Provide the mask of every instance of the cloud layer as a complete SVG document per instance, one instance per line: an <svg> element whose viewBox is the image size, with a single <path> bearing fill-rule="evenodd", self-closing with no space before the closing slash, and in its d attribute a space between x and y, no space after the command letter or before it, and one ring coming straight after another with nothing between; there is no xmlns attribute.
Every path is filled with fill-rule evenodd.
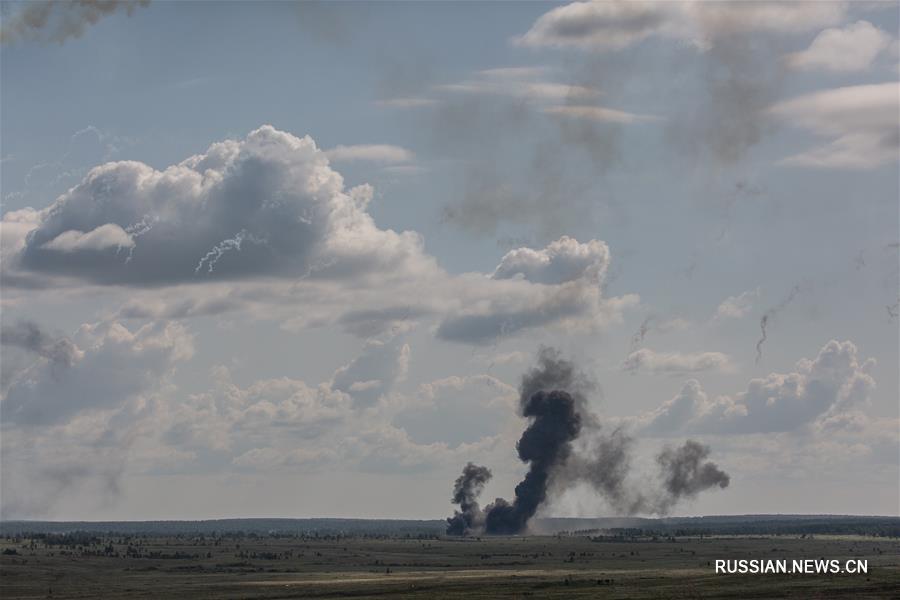
<svg viewBox="0 0 900 600"><path fill-rule="evenodd" d="M778 103L769 109L771 115L789 124L806 129L821 137L832 138L831 142L784 159L784 165L821 168L870 169L889 164L896 164L900 155L900 126L896 117L900 109L900 83L887 83L851 86L815 92Z"/></svg>
<svg viewBox="0 0 900 600"><path fill-rule="evenodd" d="M662 37L689 43L703 49L719 38L733 34L751 31L766 31L780 33L802 32L839 22L845 13L846 3L838 2L789 3L764 1L733 3L717 3L696 1L674 2L652 2L619 0L607 2L577 2L556 8L541 16L526 33L515 40L523 46L617 50L633 45L652 37Z"/></svg>
<svg viewBox="0 0 900 600"><path fill-rule="evenodd" d="M765 378L751 380L745 392L734 395L710 399L696 380L689 380L677 395L654 411L645 415L638 421L642 430L652 434L669 435L678 433L731 434L768 433L794 431L857 410L867 402L876 385L871 373L875 363L874 359L861 360L854 343L831 340L821 349L815 359L804 359L798 362L794 371L787 373L772 373Z"/></svg>

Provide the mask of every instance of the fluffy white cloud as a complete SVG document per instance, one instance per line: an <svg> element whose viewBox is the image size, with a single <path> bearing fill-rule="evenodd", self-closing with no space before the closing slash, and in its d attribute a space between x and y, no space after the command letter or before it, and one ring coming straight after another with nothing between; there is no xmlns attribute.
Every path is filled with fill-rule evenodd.
<svg viewBox="0 0 900 600"><path fill-rule="evenodd" d="M159 390L178 363L189 358L193 354L192 338L182 326L174 323L158 323L145 326L133 332L116 321L82 325L74 337L65 364L45 353L27 370L19 374L7 389L2 402L4 423L29 425L63 423L82 412L119 408L129 401L143 399Z"/></svg>
<svg viewBox="0 0 900 600"><path fill-rule="evenodd" d="M610 258L608 246L604 242L593 240L582 244L566 235L542 249L521 248L509 251L502 259L492 275L492 279L509 279L519 276L534 283L551 284L560 284L581 279L600 284L607 271Z"/></svg>
<svg viewBox="0 0 900 600"><path fill-rule="evenodd" d="M83 181L66 192L48 210L6 214L3 220L4 234L9 224L19 239L26 224L34 224L18 253L7 257L10 266L25 271L72 276L97 283L155 285L272 276L347 277L375 271L415 269L414 261L432 262L423 254L419 235L378 229L365 209L373 191L368 185L345 191L342 176L330 168L328 158L308 136L300 138L265 125L242 138L213 144L207 151L160 171L136 161L106 163L91 170Z"/></svg>
<svg viewBox="0 0 900 600"><path fill-rule="evenodd" d="M351 394L332 387L332 381L314 385L287 377L258 380L246 385L236 385L226 367L213 368L211 389L184 397L170 384L160 389L168 374L159 355L168 352L172 361L184 360L190 350L178 326L156 326L132 334L117 324L85 326L76 338L83 345L83 354L59 376L57 385L76 399L89 398L90 406L75 406L70 395L45 393L53 390L42 368L31 374L28 381L43 381L43 386L26 399L40 403L22 402L22 395L5 398L2 442L4 517L45 516L59 504L60 495L86 494L93 507L118 498L122 476L144 473L211 473L221 468L256 471L341 469L345 471L396 472L457 465L501 449L497 433L502 417L514 418L515 389L490 377L450 378L421 386L410 398L397 396L376 406L362 407ZM335 380L371 367L371 357L379 353L395 358L391 377L405 369L406 344L366 345L361 355L336 372ZM466 439L449 439L446 426L463 409L484 420L479 428L462 428ZM414 436L391 421L406 410L427 425ZM508 439L504 447L511 454L514 442ZM92 389L82 380L94 378Z"/></svg>
<svg viewBox="0 0 900 600"><path fill-rule="evenodd" d="M721 302L716 311L714 319L729 319L731 318L738 319L743 317L751 311L753 307L753 302L759 298L759 289L745 291L736 296L730 296Z"/></svg>
<svg viewBox="0 0 900 600"><path fill-rule="evenodd" d="M636 373L640 371L648 371L655 374L676 374L693 373L705 371L726 371L732 368L730 359L727 355L719 352L682 353L678 352L666 353L659 353L647 348L643 348L631 353L623 362L622 369L627 372Z"/></svg>
<svg viewBox="0 0 900 600"><path fill-rule="evenodd" d="M830 143L784 159L782 163L786 165L820 168L872 169L887 164L896 164L900 155L900 124L896 118L900 108L900 83L884 83L879 84L852 86L816 92L778 103L769 109L771 115L790 124L807 129L820 136L834 138Z"/></svg>
<svg viewBox="0 0 900 600"><path fill-rule="evenodd" d="M892 39L890 35L867 21L862 20L841 28L829 28L819 33L806 50L792 54L787 57L787 64L792 68L804 70L820 69L841 72L861 71L868 69L879 54L890 46Z"/></svg>
<svg viewBox="0 0 900 600"><path fill-rule="evenodd" d="M100 251L114 248L118 250L125 248L133 248L135 243L131 236L116 224L105 224L85 233L75 230L66 231L49 241L43 244L43 248L68 253L92 250Z"/></svg>
<svg viewBox="0 0 900 600"><path fill-rule="evenodd" d="M303 440L315 440L338 427L351 417L353 406L353 399L342 391L333 390L326 384L313 387L300 380L285 377L257 381L246 387L241 387L233 383L227 369L220 367L214 370L215 387L210 391L190 396L188 400L159 406L160 412L155 418L164 430L163 438L167 444L193 451L211 451L234 452L249 445L281 444L283 450L285 443L291 451Z"/></svg>
<svg viewBox="0 0 900 600"><path fill-rule="evenodd" d="M621 311L637 301L636 296L604 299L599 288L609 263L609 250L602 240L581 242L565 236L541 249L520 248L507 254L490 277L476 272L450 276L424 249L419 234L378 229L366 208L373 191L367 184L345 191L342 179L310 137L299 138L265 125L240 140L228 140L161 172L138 162L115 162L98 166L48 208L7 213L2 222L4 246L3 281L21 297L37 288L78 290L86 284L142 286L141 294L131 296L113 316L122 319L178 319L240 310L250 318L277 319L288 331L335 324L363 338L405 330L424 318L438 322L437 335L448 340L477 344L532 328L557 325L591 331L619 320ZM377 394L379 377L355 378L353 394Z"/></svg>
<svg viewBox="0 0 900 600"><path fill-rule="evenodd" d="M601 294L601 283L606 271L608 252L603 242L583 244L565 237L540 250L518 249L507 254L490 279L470 274L459 278L460 302L443 317L436 331L438 337L450 341L484 344L530 329L556 324L570 330L595 331L622 320L622 311L639 303L639 297L635 295L605 298Z"/></svg>
<svg viewBox="0 0 900 600"><path fill-rule="evenodd" d="M555 8L540 17L525 34L514 40L521 45L535 47L574 47L588 49L620 49L633 45L651 37L661 37L689 43L701 48L707 47L718 38L738 33L756 31L783 33L801 32L840 22L846 11L846 2L775 2L764 0L749 2L722 3L697 1L671 2L647 2L639 0L618 0L601 2L578 2Z"/></svg>
<svg viewBox="0 0 900 600"><path fill-rule="evenodd" d="M642 431L655 434L697 433L716 434L788 432L814 425L820 427L839 416L856 410L867 401L876 384L871 375L874 359L860 360L856 346L850 341L840 342L833 340L824 345L814 360L804 359L798 362L795 371L785 374L773 373L764 378L751 380L746 391L733 396L724 396L710 400L696 380L688 381L677 395L654 411L637 420Z"/></svg>
<svg viewBox="0 0 900 600"><path fill-rule="evenodd" d="M413 396L392 395L377 405L359 403L352 393L333 388L331 381L314 387L300 380L284 378L257 381L245 387L234 384L227 369L220 367L213 370L215 385L210 391L175 402L159 403L157 414L150 417L150 427L164 444L194 457L180 466L228 463L242 468L261 469L319 470L329 468L356 469L371 471L395 471L427 467L454 461L494 447L503 419L514 418L515 389L488 376L464 378L453 377L420 386ZM335 379L358 368L377 350L367 346L361 355L336 373ZM454 427L468 417L481 419L481 426ZM416 429L403 429L412 424Z"/></svg>
<svg viewBox="0 0 900 600"><path fill-rule="evenodd" d="M382 144L374 145L340 145L325 151L326 156L333 162L346 162L363 161L389 164L411 162L415 158L412 152L399 146Z"/></svg>

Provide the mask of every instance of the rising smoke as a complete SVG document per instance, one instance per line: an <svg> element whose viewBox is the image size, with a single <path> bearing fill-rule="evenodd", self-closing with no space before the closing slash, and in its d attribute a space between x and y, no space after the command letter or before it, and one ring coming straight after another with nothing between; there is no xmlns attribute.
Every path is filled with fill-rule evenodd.
<svg viewBox="0 0 900 600"><path fill-rule="evenodd" d="M716 464L711 462L703 462L710 453L710 448L695 441L689 440L681 447L676 449L666 448L656 458L664 477L664 492L656 512L665 513L678 501L683 498L693 498L701 491L717 486L723 489L730 484L730 476L718 468Z"/></svg>
<svg viewBox="0 0 900 600"><path fill-rule="evenodd" d="M546 500L549 479L554 468L564 463L571 453L571 443L581 432L581 420L576 408L576 402L572 395L562 390L545 391L540 390L529 396L523 395L523 416L532 418L532 422L520 438L517 448L520 459L529 464L529 470L525 477L515 488L515 499L511 504L500 497L485 509L485 531L490 534L514 534L523 531L539 507Z"/></svg>
<svg viewBox="0 0 900 600"><path fill-rule="evenodd" d="M579 483L586 482L619 514L653 513L666 514L680 499L693 497L707 488L728 486L730 477L711 462L706 461L710 448L690 439L678 449L665 448L656 458L661 484L659 489L641 490L629 482L633 439L620 428L607 432L587 406L586 393L593 387L590 381L554 349L542 348L538 356L538 365L526 373L520 386L520 411L530 422L517 444L518 457L530 467L523 480L516 486L514 500L497 499L482 510L476 499L491 476L489 469L469 463L455 483L452 502L460 507L448 520L447 535L491 534L508 535L526 532L530 520L547 500Z"/></svg>
<svg viewBox="0 0 900 600"><path fill-rule="evenodd" d="M460 509L454 512L453 517L448 518L447 533L451 535L468 535L484 529L484 518L477 499L484 486L490 479L492 475L489 469L474 464L470 462L465 467L462 474L457 479L454 485L454 493L452 499L453 504L459 505Z"/></svg>

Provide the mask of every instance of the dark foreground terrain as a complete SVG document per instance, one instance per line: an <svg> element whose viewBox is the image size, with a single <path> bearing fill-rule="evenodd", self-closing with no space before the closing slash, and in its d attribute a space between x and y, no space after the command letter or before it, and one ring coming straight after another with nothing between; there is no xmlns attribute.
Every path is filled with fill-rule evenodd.
<svg viewBox="0 0 900 600"><path fill-rule="evenodd" d="M724 533L678 523L629 522L620 527L570 529L568 533L516 537L448 538L436 533L440 522L401 522L383 527L355 527L337 522L289 532L287 527L259 531L264 522L238 530L225 522L178 532L187 524L144 524L114 524L74 524L4 523L0 543L0 598L427 598L839 598L900 598L900 541L895 532L897 519L879 523L872 522L852 534L836 523L832 533L822 533L822 525L782 526L793 533ZM864 559L868 561L868 574L717 575L714 570L715 559L796 559ZM759 527L761 517L747 520L747 527ZM734 531L734 522L717 529ZM817 533L800 532L818 526Z"/></svg>

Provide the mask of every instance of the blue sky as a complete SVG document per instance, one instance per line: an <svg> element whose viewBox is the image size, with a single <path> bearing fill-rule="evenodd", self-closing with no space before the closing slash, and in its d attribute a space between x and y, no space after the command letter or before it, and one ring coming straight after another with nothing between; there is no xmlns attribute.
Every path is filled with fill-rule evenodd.
<svg viewBox="0 0 900 600"><path fill-rule="evenodd" d="M96 15L77 6L3 3L0 60L0 184L2 195L2 512L4 518L192 518L233 516L438 517L449 512L450 484L466 460L489 465L496 473L485 495L508 495L523 471L514 447L525 421L516 415L516 387L541 345L557 347L597 383L588 401L608 430L622 425L635 437L634 480L652 479L652 453L689 438L706 443L732 483L675 507L678 514L789 512L896 514L898 500L898 175L897 3L335 3L122 3ZM541 511L557 515L616 514L604 497L577 485L552 497ZM49 8L42 28L22 18L36 6ZM756 360L762 317L767 337Z"/></svg>

